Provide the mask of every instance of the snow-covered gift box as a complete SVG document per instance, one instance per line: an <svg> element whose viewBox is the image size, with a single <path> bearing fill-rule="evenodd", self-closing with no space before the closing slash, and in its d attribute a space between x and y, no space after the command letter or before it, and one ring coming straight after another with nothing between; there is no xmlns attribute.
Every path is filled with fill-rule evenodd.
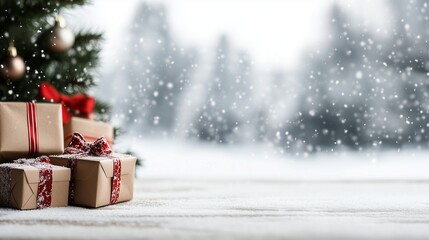
<svg viewBox="0 0 429 240"><path fill-rule="evenodd" d="M74 132L79 132L87 140L91 142L95 141L99 136L104 136L110 145L111 147L113 144L113 137L114 133L113 126L110 124L98 121L91 120L78 117L72 117L70 121L64 125L64 146L68 146L69 143L72 137Z"/></svg>
<svg viewBox="0 0 429 240"><path fill-rule="evenodd" d="M0 162L9 162L16 159L21 158L52 154L59 154L64 151L61 106L60 104L46 103L18 102L0 102Z"/></svg>
<svg viewBox="0 0 429 240"><path fill-rule="evenodd" d="M133 197L133 192L135 171L136 157L124 154L112 153L111 149L107 141L104 137L99 138L93 143L87 142L82 135L78 133L74 133L69 144L65 149L65 154L50 156L52 164L63 166L71 168L71 177L69 195L69 205L81 206L94 208L131 200Z"/></svg>
<svg viewBox="0 0 429 240"><path fill-rule="evenodd" d="M19 159L11 163L6 163L0 164L0 206L5 207L10 207L20 209L32 209L50 207L62 207L67 206L70 175L70 169L64 167L56 166L49 164L49 159L47 156L34 159Z"/></svg>

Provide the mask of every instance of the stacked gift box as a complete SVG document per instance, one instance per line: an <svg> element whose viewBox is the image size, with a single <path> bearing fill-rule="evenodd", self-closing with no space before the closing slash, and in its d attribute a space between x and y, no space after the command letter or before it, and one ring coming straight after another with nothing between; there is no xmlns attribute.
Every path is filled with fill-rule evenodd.
<svg viewBox="0 0 429 240"><path fill-rule="evenodd" d="M72 205L87 207L99 207L131 200L133 196L133 187L136 157L112 152L113 134L113 128L108 124L91 120L72 117L68 122L63 124L62 109L61 104L44 103L0 102L0 206L21 209L31 209Z"/></svg>

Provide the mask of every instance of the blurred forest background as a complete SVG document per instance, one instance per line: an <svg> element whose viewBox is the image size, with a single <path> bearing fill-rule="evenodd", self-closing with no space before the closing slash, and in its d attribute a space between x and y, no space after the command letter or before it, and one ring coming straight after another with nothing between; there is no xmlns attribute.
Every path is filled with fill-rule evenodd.
<svg viewBox="0 0 429 240"><path fill-rule="evenodd" d="M429 86L429 11L427 1L421 0L386 1L385 7L391 10L389 38L379 38L360 21L349 17L340 4L333 4L329 11L327 41L313 50L309 49L300 60L299 71L292 72L279 68L266 73L256 66L249 51L240 47L240 43L232 42L228 35L220 35L214 49L200 49L196 47L182 46L172 31L166 7L160 3L142 3L136 8L129 26L129 36L124 44L128 48L122 49L115 69L101 73L100 79L108 79L110 84L101 84L98 94L113 104L116 121L127 130L127 134L143 137L176 137L223 144L238 144L252 142L267 142L277 146L280 152L302 155L318 152L330 152L342 149L361 151L369 149L399 149L405 146L427 149L429 142Z"/></svg>

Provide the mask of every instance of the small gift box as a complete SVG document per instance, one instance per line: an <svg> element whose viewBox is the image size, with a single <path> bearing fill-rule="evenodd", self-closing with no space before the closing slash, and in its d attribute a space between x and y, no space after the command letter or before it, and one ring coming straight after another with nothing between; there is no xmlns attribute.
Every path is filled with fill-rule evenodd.
<svg viewBox="0 0 429 240"><path fill-rule="evenodd" d="M103 122L95 121L77 117L72 117L70 121L64 125L64 146L68 146L69 143L72 137L74 132L79 132L83 136L84 136L87 141L93 142L100 136L104 136L110 145L113 146L113 129L112 125Z"/></svg>
<svg viewBox="0 0 429 240"><path fill-rule="evenodd" d="M59 154L64 151L61 109L61 104L43 103L21 102L0 102L0 162L8 162L20 158L29 157L27 158L50 154Z"/></svg>
<svg viewBox="0 0 429 240"><path fill-rule="evenodd" d="M71 178L69 194L69 204L94 208L131 200L133 197L133 188L135 171L136 157L123 154L112 153L111 148L104 137L99 138L93 143L87 142L82 135L78 133L74 133L70 142L63 155L50 156L52 164L63 166L71 168Z"/></svg>
<svg viewBox="0 0 429 240"><path fill-rule="evenodd" d="M32 209L50 207L60 207L67 206L68 200L68 195L70 176L70 169L64 167L49 165L49 159L47 156L34 159L19 159L11 163L6 163L0 164L0 206L21 209Z"/></svg>

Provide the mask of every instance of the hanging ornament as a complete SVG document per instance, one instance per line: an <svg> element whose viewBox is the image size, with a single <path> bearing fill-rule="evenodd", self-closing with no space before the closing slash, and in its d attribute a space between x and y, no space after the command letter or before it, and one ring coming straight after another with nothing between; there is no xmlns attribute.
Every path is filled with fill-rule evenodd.
<svg viewBox="0 0 429 240"><path fill-rule="evenodd" d="M55 17L55 23L53 27L43 34L42 39L43 43L47 49L51 52L56 53L61 53L65 52L70 49L74 45L75 37L72 31L66 27L65 20L60 16Z"/></svg>
<svg viewBox="0 0 429 240"><path fill-rule="evenodd" d="M0 73L2 77L10 81L17 81L21 79L25 74L26 69L24 60L19 56L17 55L17 51L12 42L8 48L8 56L4 59L3 60L0 65Z"/></svg>

